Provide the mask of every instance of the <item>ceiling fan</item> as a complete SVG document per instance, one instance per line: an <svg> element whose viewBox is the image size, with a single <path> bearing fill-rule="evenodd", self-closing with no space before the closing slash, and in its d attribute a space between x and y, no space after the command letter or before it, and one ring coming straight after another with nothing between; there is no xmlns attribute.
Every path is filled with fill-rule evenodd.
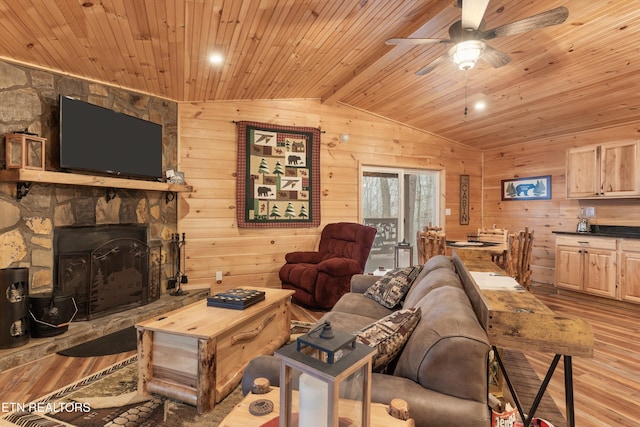
<svg viewBox="0 0 640 427"><path fill-rule="evenodd" d="M415 73L417 75L423 75L428 73L449 57L461 70L472 69L479 58L496 68L506 65L511 59L508 55L489 46L485 41L504 36L519 34L535 29L564 23L568 16L568 10L563 6L516 21L485 31L484 30L485 23L483 19L489 0L462 0L462 17L449 28L450 39L424 38L391 38L385 42L389 45L417 45L440 44L455 44L448 51Z"/></svg>

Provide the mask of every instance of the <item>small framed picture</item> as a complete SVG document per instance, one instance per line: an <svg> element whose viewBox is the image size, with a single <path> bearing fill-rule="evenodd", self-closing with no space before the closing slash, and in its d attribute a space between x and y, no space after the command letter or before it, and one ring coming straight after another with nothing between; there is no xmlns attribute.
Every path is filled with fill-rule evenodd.
<svg viewBox="0 0 640 427"><path fill-rule="evenodd" d="M175 171L173 175L168 180L169 183L176 184L181 184L181 185L185 183L184 178L184 172L179 171Z"/></svg>
<svg viewBox="0 0 640 427"><path fill-rule="evenodd" d="M176 171L172 169L170 169L166 171L165 170L165 174L167 182L171 184L184 184L184 173L179 171Z"/></svg>
<svg viewBox="0 0 640 427"><path fill-rule="evenodd" d="M550 174L545 176L538 176L522 178L507 179L501 181L501 200L544 200L551 199L551 178Z"/></svg>

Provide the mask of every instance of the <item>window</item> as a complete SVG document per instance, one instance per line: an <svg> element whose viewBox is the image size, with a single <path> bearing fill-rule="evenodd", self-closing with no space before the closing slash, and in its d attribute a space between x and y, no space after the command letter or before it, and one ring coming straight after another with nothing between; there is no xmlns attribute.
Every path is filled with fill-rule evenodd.
<svg viewBox="0 0 640 427"><path fill-rule="evenodd" d="M417 263L417 253L415 242L417 231L430 223L436 226L440 224L440 171L405 169L363 166L361 185L362 215L363 223L375 227L378 231L366 267L366 272L372 272L380 267L393 268L395 247L399 242L405 241L414 246L412 263ZM408 260L399 260L399 265L409 265Z"/></svg>

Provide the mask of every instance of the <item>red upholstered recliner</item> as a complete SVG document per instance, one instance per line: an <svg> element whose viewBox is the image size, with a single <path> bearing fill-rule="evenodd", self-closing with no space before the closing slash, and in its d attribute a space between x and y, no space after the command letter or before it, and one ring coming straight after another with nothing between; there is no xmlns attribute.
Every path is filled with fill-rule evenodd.
<svg viewBox="0 0 640 427"><path fill-rule="evenodd" d="M302 304L313 307L328 309L332 308L339 298L350 290L350 281L353 274L362 274L374 240L377 229L356 223L343 222L326 225L321 234L318 251L301 251L288 253L285 257L287 263L281 268L279 275L284 289L290 289L295 291L293 299Z"/></svg>

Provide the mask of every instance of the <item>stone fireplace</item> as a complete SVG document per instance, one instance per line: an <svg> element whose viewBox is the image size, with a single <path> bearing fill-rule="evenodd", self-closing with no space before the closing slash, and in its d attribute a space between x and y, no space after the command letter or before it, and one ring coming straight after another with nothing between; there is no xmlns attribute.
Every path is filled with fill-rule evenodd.
<svg viewBox="0 0 640 427"><path fill-rule="evenodd" d="M170 248L171 237L177 232L177 197L168 197L164 190L151 190L146 186L126 185L115 192L107 192L103 186L93 186L100 177L85 176L85 183L34 181L27 195L18 199L16 181L0 181L0 269L20 268L29 270L24 285L31 299L38 295L48 295L59 286L85 295L83 306L65 334L31 340L28 344L0 351L0 370L11 368L61 350L131 326L138 322L196 301L206 296L206 292L191 291L185 296L175 297L166 295L167 280L175 274L168 259L163 259ZM70 76L0 61L0 96L12 101L0 104L0 135L25 129L47 139L45 165L46 172L59 172L59 94L69 96L114 110L163 124L163 169L176 169L178 165L178 103L168 100ZM93 237L80 234L70 239L76 246L66 246L57 233L63 229L112 229L123 224L142 227L143 234L107 236L89 244ZM123 292L136 297L126 301L119 296L97 297L98 305L91 293L90 284L97 282L110 291L125 276L123 288L130 286L136 290ZM4 169L4 136L0 141L0 169ZM62 245L62 251L54 248L54 233L57 247ZM111 242L119 239L132 239L127 241ZM123 254L132 256L125 260ZM75 321L84 318L90 321Z"/></svg>
<svg viewBox="0 0 640 427"><path fill-rule="evenodd" d="M106 225L55 227L53 236L54 266L54 289L57 294L73 294L79 311L75 320L90 320L114 313L145 305L160 298L161 268L161 243L148 241L148 229L147 225L131 224L111 224Z"/></svg>
<svg viewBox="0 0 640 427"><path fill-rule="evenodd" d="M101 181L102 177L85 176L83 183L49 183L37 180L33 182L27 195L18 200L16 181L0 181L0 268L29 268L29 290L31 294L51 292L57 280L57 253L54 257L53 240L54 228L66 226L96 226L106 224L144 224L148 230L148 239L140 239L153 248L154 241L162 241L163 251L168 248L172 235L177 232L177 197L169 199L163 190L151 190L146 187L139 188L134 185L116 186L116 192L107 192L105 188L92 186L97 181ZM0 169L4 169L5 134L26 130L47 139L45 149L45 171L59 173L59 95L68 96L162 125L163 155L163 169L177 169L177 117L178 103L168 100L70 76L0 61L0 96L13 100L0 105ZM162 275L165 286L172 265L164 262Z"/></svg>

